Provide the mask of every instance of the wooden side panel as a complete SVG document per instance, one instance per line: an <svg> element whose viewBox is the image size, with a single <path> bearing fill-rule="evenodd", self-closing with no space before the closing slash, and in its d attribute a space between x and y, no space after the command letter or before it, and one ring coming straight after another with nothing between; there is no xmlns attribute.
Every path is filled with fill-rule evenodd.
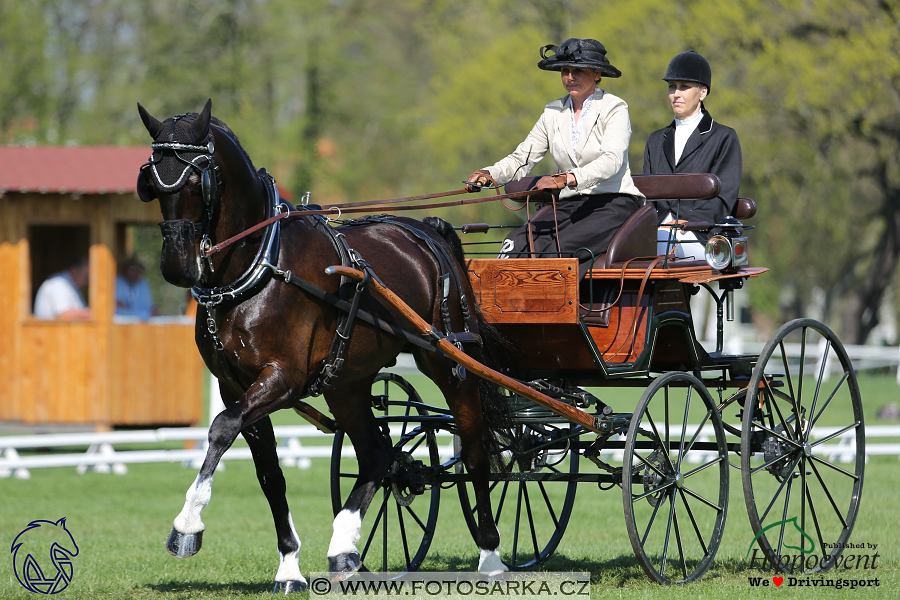
<svg viewBox="0 0 900 600"><path fill-rule="evenodd" d="M157 425L194 424L200 421L202 408L203 379L206 371L194 342L194 324L158 324L146 323L113 324L111 329L110 356L110 420L113 425Z"/></svg>
<svg viewBox="0 0 900 600"><path fill-rule="evenodd" d="M576 323L578 274L576 259L474 259L469 261L469 274L483 313L488 321L496 323Z"/></svg>

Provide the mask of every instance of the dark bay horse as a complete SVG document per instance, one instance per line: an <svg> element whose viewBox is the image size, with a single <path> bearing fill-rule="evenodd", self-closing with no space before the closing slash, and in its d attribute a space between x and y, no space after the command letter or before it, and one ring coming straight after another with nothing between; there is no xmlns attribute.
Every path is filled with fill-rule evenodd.
<svg viewBox="0 0 900 600"><path fill-rule="evenodd" d="M201 112L176 116L160 122L138 104L141 119L153 139L153 154L138 176L138 195L145 202L158 197L163 217L161 271L168 282L191 290L198 303L195 340L206 365L217 378L226 407L210 424L208 454L176 520L166 548L181 558L199 551L204 527L200 512L209 503L214 472L223 454L241 433L251 449L258 479L273 514L281 562L276 575L276 591L298 591L307 588L299 567L300 543L285 496L286 484L279 464L270 413L295 406L308 395L322 392L336 423L352 440L361 473L333 525L333 535L327 553L329 571L348 577L361 567L358 549L361 520L393 459L391 445L378 428L372 410L371 385L377 373L402 351L411 351L421 371L430 377L441 390L454 417L462 443L462 457L473 480L479 512L479 571L491 573L507 570L499 557L500 536L492 520L488 483L492 440L503 425L503 394L474 376L460 378L451 360L358 320L342 356L342 368L335 368L336 331L347 315L309 290L319 289L338 297L346 285L359 290L359 310L403 326L401 314L367 290L325 274L326 267L342 263L342 249L360 269L370 264L375 276L437 330L467 331L489 347L491 337L475 306L458 238L450 225L439 219L385 219L333 228L320 218L301 216L278 220L207 258L202 251L284 211L272 179L263 171L257 171L230 128L211 116L211 100ZM466 343L466 351L480 361L486 354L477 343ZM469 298L471 311L461 302L442 302L448 295L452 299ZM307 282L306 289L286 282L290 279Z"/></svg>

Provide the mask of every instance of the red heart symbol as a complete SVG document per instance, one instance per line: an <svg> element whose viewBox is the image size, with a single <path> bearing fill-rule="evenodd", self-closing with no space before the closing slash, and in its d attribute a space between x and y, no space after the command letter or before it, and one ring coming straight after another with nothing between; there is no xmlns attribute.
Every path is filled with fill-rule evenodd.
<svg viewBox="0 0 900 600"><path fill-rule="evenodd" d="M773 581L776 586L776 587L781 585L783 582L783 577L773 577Z"/></svg>

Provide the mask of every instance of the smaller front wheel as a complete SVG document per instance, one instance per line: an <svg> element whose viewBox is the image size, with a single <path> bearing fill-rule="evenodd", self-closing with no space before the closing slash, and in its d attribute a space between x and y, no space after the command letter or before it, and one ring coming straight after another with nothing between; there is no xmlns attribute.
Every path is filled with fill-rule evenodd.
<svg viewBox="0 0 900 600"><path fill-rule="evenodd" d="M720 544L724 528L728 497L728 470L727 449L721 417L711 396L702 381L688 373L672 372L659 377L647 388L636 409L628 431L623 461L622 481L625 518L629 537L639 563L650 577L661 584L680 583L699 579L711 565Z"/></svg>

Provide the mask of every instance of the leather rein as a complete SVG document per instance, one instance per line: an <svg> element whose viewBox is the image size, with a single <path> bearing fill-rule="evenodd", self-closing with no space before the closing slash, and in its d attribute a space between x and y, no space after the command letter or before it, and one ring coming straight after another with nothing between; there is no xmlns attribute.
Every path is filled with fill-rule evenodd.
<svg viewBox="0 0 900 600"><path fill-rule="evenodd" d="M526 198L541 193L541 190L532 190L492 196L440 202L429 204L410 206L387 207L383 205L455 195L466 193L465 189L452 191L400 198L337 204L325 209L299 210L288 210L275 215L245 230L218 244L201 249L203 257L207 258L245 237L284 218L303 216L325 216L332 220L340 219L343 214L404 211L409 210L440 208L508 199ZM337 210L337 215L336 219L331 219L335 214Z"/></svg>

